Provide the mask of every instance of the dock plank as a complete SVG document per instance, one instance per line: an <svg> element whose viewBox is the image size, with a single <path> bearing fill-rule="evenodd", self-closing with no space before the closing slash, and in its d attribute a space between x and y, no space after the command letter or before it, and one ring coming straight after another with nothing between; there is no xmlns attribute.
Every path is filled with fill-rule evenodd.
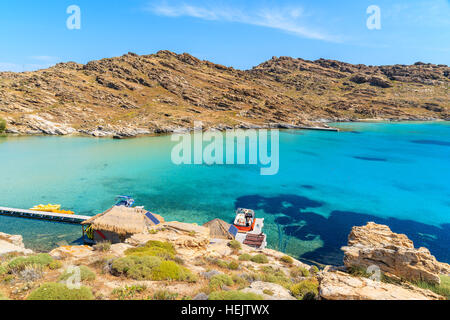
<svg viewBox="0 0 450 320"><path fill-rule="evenodd" d="M74 224L79 224L82 222L91 218L90 216L64 214L45 212L22 209L4 207L0 207L0 215L7 216L32 219L43 220L58 222Z"/></svg>

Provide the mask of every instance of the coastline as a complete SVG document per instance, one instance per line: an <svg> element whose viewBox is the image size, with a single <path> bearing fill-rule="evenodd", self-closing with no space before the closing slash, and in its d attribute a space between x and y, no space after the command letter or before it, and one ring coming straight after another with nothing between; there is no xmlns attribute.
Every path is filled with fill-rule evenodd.
<svg viewBox="0 0 450 320"><path fill-rule="evenodd" d="M232 127L221 124L204 129L203 131L212 130L222 132L231 129L240 129L244 130L251 129L260 130L258 129L300 130L323 131L328 132L338 132L343 130L339 128L333 127L332 124L353 123L383 123L387 124L406 123L404 124L439 123L450 122L450 119L423 118L411 119L389 119L377 118L363 119L322 119L312 125L295 125L283 123L275 123L263 125L244 124L239 126ZM65 134L56 134L43 131L39 132L20 132L15 130L7 129L0 137L47 137L51 136L70 137L87 137L100 138L123 139L146 137L151 137L166 136L181 131L193 132L195 130L191 127L181 127L170 130L163 130L159 132L154 132L138 133L143 129L135 129L125 134L119 132L106 132L81 130Z"/></svg>

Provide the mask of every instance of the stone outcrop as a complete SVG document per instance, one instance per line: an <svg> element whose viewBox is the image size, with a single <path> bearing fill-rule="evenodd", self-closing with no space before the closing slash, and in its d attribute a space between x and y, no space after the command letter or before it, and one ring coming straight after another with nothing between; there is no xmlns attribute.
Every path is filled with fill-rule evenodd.
<svg viewBox="0 0 450 320"><path fill-rule="evenodd" d="M167 241L173 243L178 248L187 248L204 249L208 246L210 241L209 230L208 228L192 224L173 221L174 222L166 222L155 227L153 227L153 233L144 233L136 234L127 239L126 243L133 245L142 245L151 240L162 241Z"/></svg>
<svg viewBox="0 0 450 320"><path fill-rule="evenodd" d="M400 286L394 285L372 280L367 278L358 278L342 272L324 272L319 275L319 295L321 299L330 300L445 300L445 298L434 293L428 290L421 289L410 285Z"/></svg>
<svg viewBox="0 0 450 320"><path fill-rule="evenodd" d="M65 258L75 259L75 260L84 258L92 256L95 253L91 246L83 245L81 246L62 246L55 249L50 252L49 254L53 257L58 259Z"/></svg>
<svg viewBox="0 0 450 320"><path fill-rule="evenodd" d="M264 282L258 281L254 281L249 287L242 290L244 292L249 292L257 294L263 296L265 300L296 300L290 293L287 289L280 285L273 283Z"/></svg>
<svg viewBox="0 0 450 320"><path fill-rule="evenodd" d="M20 235L11 235L3 233L0 232L0 256L11 253L30 254L34 252L30 249L26 249L24 244L23 241L23 237Z"/></svg>
<svg viewBox="0 0 450 320"><path fill-rule="evenodd" d="M366 226L353 228L349 236L348 245L342 248L344 252L344 263L347 268L352 267L358 267L367 268L373 265L378 266L383 272L391 274L410 281L425 281L431 283L440 284L440 274L450 274L450 265L444 263L438 262L428 249L424 248L415 249L413 243L406 235L393 233L388 226L380 225L373 223L368 223Z"/></svg>

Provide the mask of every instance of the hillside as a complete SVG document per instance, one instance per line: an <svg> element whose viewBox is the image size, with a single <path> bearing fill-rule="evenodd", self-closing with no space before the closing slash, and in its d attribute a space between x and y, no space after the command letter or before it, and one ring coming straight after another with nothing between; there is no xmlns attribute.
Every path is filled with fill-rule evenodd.
<svg viewBox="0 0 450 320"><path fill-rule="evenodd" d="M426 248L415 249L413 243L405 235L392 233L389 227L372 223L352 229L347 247L343 248L345 255L345 267L317 266L308 265L281 252L269 249L256 249L241 244L235 240L211 239L209 229L198 225L176 222L168 222L132 236L123 243L114 244L102 242L93 246L63 246L46 253L35 254L24 247L21 236L0 233L0 299L25 300L226 300L432 300L442 300L450 298L450 265L438 262ZM71 276L75 271L73 266L79 266L80 277L83 287L78 291L68 286L77 278Z"/></svg>
<svg viewBox="0 0 450 320"><path fill-rule="evenodd" d="M140 56L132 53L119 57L90 62L85 65L72 62L59 64L48 69L22 73L0 72L0 117L7 121L8 132L23 134L63 134L81 133L99 136L117 135L122 136L169 132L178 127L192 127L195 120L202 120L206 127L224 128L233 127L309 125L317 125L325 121L370 119L405 120L415 120L450 119L450 70L449 66L418 63L414 65L374 66L356 65L324 59L310 61L286 57L274 58L249 70L242 71L198 59L188 54L177 54L167 51L161 51L156 54Z"/></svg>

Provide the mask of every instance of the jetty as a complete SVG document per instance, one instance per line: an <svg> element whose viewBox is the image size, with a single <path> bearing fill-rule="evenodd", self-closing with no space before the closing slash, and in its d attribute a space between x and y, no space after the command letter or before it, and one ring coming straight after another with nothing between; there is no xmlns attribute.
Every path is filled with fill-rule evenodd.
<svg viewBox="0 0 450 320"><path fill-rule="evenodd" d="M21 209L4 207L0 207L0 216L6 216L31 219L58 222L62 223L75 224L79 225L83 222L93 217L88 216L68 214L64 214L48 212L42 212L38 211Z"/></svg>

